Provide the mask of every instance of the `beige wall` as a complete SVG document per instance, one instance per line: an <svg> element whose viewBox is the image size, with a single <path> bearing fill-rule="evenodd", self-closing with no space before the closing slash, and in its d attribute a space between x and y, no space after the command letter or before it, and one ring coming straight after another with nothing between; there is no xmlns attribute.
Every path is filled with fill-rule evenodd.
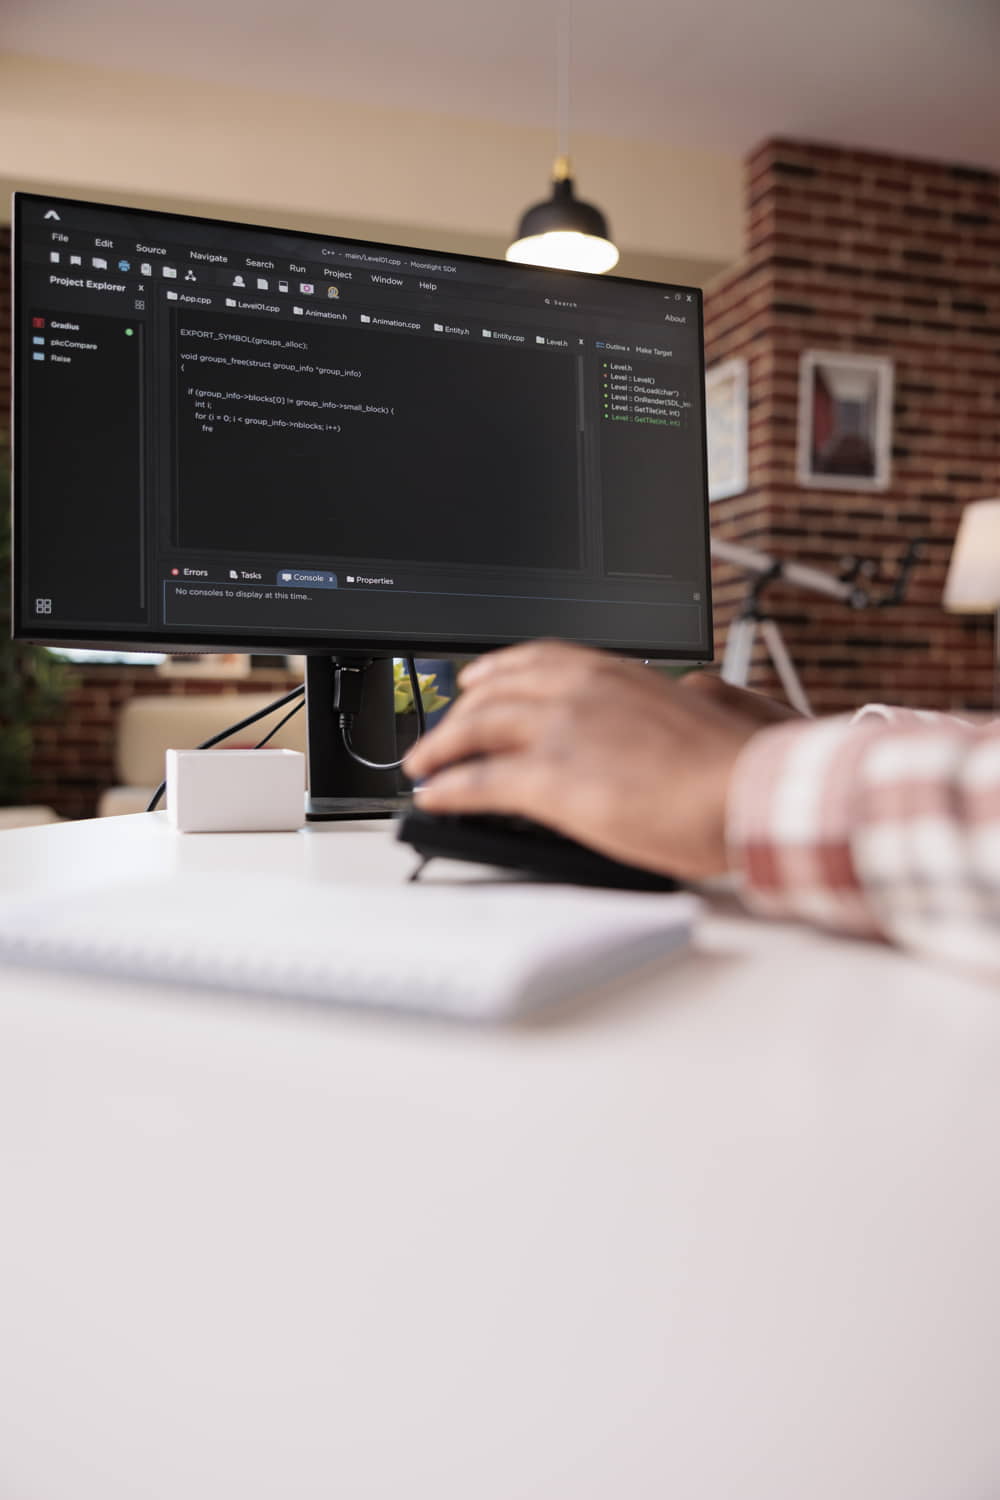
<svg viewBox="0 0 1000 1500"><path fill-rule="evenodd" d="M7 55L0 56L0 191L22 188L201 212L488 255L502 254L519 211L545 194L552 149L552 132L424 113L382 111L327 99L305 98ZM623 273L665 279L705 281L739 256L742 208L741 163L722 155L581 134L573 143L581 194L604 206L623 254Z"/></svg>

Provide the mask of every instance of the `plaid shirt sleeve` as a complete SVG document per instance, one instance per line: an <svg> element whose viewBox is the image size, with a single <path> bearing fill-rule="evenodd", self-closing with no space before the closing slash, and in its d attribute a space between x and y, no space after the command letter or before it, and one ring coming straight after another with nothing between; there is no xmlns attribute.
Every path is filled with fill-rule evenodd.
<svg viewBox="0 0 1000 1500"><path fill-rule="evenodd" d="M741 876L745 901L763 914L803 918L842 932L887 938L914 951L1000 973L1000 721L975 726L947 716L871 707L855 717L783 724L757 734L742 752L731 781L726 827L732 866Z"/></svg>

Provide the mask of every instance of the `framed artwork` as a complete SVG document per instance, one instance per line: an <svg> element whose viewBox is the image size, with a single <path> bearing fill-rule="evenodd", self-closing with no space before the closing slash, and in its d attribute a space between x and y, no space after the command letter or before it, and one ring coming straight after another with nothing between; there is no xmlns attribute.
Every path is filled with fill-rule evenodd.
<svg viewBox="0 0 1000 1500"><path fill-rule="evenodd" d="M839 352L807 351L800 357L797 459L797 479L801 485L813 488L875 491L886 489L890 481L892 434L893 362L885 357Z"/></svg>
<svg viewBox="0 0 1000 1500"><path fill-rule="evenodd" d="M709 500L715 501L742 493L748 486L748 372L746 359L732 358L713 367L706 373L706 409Z"/></svg>

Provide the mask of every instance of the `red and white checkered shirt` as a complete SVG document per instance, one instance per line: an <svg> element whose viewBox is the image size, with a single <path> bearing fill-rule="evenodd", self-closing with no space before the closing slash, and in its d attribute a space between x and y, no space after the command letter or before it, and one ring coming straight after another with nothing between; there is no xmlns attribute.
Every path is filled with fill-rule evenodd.
<svg viewBox="0 0 1000 1500"><path fill-rule="evenodd" d="M951 717L875 705L850 718L782 724L756 734L741 754L731 784L726 823L732 865L741 875L745 901L764 915L802 918L842 932L884 937L917 952L1000 974L1000 720L974 725Z"/></svg>

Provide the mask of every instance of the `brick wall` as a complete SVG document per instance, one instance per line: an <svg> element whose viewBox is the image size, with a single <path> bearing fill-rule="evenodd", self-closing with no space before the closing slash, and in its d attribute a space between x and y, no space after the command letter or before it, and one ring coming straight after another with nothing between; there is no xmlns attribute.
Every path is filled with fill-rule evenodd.
<svg viewBox="0 0 1000 1500"><path fill-rule="evenodd" d="M249 678L211 682L194 679L166 679L158 676L151 666L98 666L73 668L71 689L60 717L34 727L33 783L26 800L51 806L64 817L93 817L100 793L117 782L114 766L114 736L118 712L132 697L150 694L178 696L226 691L283 694L300 680L284 670L255 670Z"/></svg>
<svg viewBox="0 0 1000 1500"><path fill-rule="evenodd" d="M904 607L862 613L780 585L769 595L812 702L822 711L840 711L875 698L922 706L991 706L992 626L987 618L946 616L939 603L958 518L967 501L1000 494L1000 178L972 169L787 141L774 141L759 148L747 162L747 240L745 261L712 286L705 298L708 364L739 354L748 359L750 379L749 487L745 494L712 505L712 521L719 535L830 569L847 554L875 554L890 572L910 538L930 538ZM799 355L810 348L885 354L895 361L895 404L891 487L877 494L801 488L795 478ZM718 654L743 583L733 569L716 569ZM753 682L766 690L777 690L773 674L758 653Z"/></svg>

